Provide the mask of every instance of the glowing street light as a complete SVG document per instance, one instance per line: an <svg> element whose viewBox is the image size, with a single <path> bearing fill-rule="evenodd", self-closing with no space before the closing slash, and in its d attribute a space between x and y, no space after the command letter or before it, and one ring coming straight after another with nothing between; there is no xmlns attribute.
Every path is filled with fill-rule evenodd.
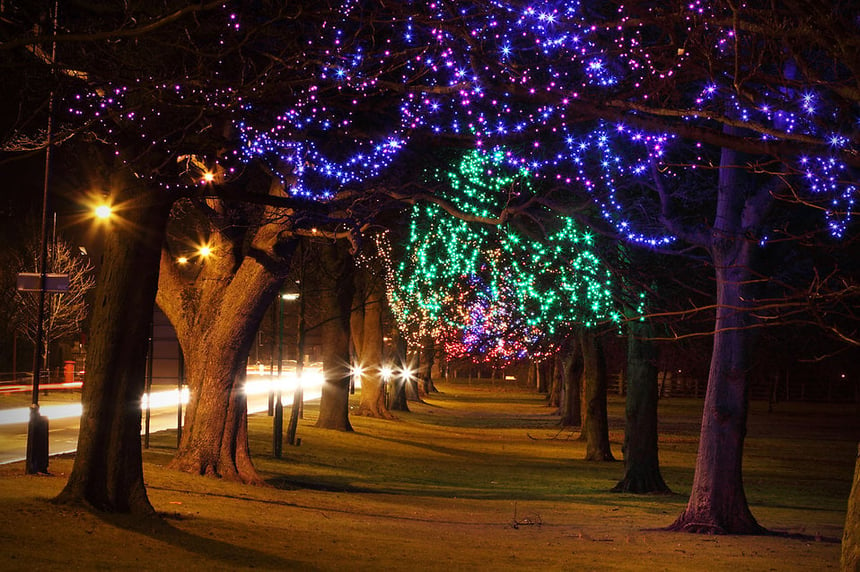
<svg viewBox="0 0 860 572"><path fill-rule="evenodd" d="M113 210L111 206L107 204L102 204L95 207L94 214L98 219L102 220L106 220L110 219L113 213Z"/></svg>

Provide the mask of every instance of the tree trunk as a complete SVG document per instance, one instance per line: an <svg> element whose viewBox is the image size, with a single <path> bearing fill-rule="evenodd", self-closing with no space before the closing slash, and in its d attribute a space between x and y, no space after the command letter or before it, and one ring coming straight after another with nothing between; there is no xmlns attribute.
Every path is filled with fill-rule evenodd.
<svg viewBox="0 0 860 572"><path fill-rule="evenodd" d="M560 408L562 403L562 395L564 391L563 385L560 382L560 378L554 374L555 367L554 360L547 360L541 362L536 365L536 374L542 385L548 388L547 403L549 407Z"/></svg>
<svg viewBox="0 0 860 572"><path fill-rule="evenodd" d="M145 490L142 467L140 403L145 384L147 342L158 280L159 260L170 208L163 194L134 184L121 185L114 202L126 205L121 214L123 221L115 224L105 236L105 248L95 295L89 333L86 380L81 399L83 407L75 461L67 483L56 500L65 503L83 503L103 511L143 514L154 513Z"/></svg>
<svg viewBox="0 0 860 572"><path fill-rule="evenodd" d="M382 316L384 292L382 289L383 285L371 277L363 283L367 290L366 294L353 312L352 317L353 322L359 322L353 329L353 339L359 363L362 367L360 401L354 414L378 418L393 419L392 415L385 406L384 383L381 372L383 364L383 323Z"/></svg>
<svg viewBox="0 0 860 572"><path fill-rule="evenodd" d="M230 333L216 332L214 328L191 339L182 339L186 366L185 373L192 396L186 411L185 423L179 448L175 456L169 464L169 468L195 474L213 476L251 484L264 483L252 464L247 437L247 410L244 389L244 372L249 349L256 333L244 336L245 340L235 346L233 341L223 341Z"/></svg>
<svg viewBox="0 0 860 572"><path fill-rule="evenodd" d="M350 319L353 294L352 258L344 245L339 241L332 244L324 245L321 249L321 261L323 266L320 302L322 317L322 352L325 381L321 390L320 412L316 427L345 431L353 431L348 417L349 409L349 396L350 374L348 365L350 356Z"/></svg>
<svg viewBox="0 0 860 572"><path fill-rule="evenodd" d="M634 320L628 323L627 385L625 438L623 448L625 471L624 477L611 490L615 492L650 493L666 493L671 492L662 477L659 466L657 408L658 404L657 383L658 372L657 363L657 351L654 343L647 338L653 337L650 322Z"/></svg>
<svg viewBox="0 0 860 572"><path fill-rule="evenodd" d="M858 451L854 475L853 484L849 498L842 542L841 567L842 572L860 572L860 445L858 445Z"/></svg>
<svg viewBox="0 0 860 572"><path fill-rule="evenodd" d="M394 362L394 372L390 380L388 380L389 388L389 409L393 411L409 411L408 405L406 381L396 370L405 366L407 358L406 356L407 352L406 341L398 334L396 338Z"/></svg>
<svg viewBox="0 0 860 572"><path fill-rule="evenodd" d="M762 212L746 198L747 190L736 182L735 153L724 149L721 164L716 217L709 247L715 269L717 311L712 354L703 412L700 441L692 490L686 509L669 528L675 530L712 533L743 534L761 533L763 529L750 512L743 487L742 472L743 443L746 431L748 387L747 377L749 336L746 329L748 318L744 307L750 298L745 287L751 280L751 243L744 234L755 231L754 221L761 218Z"/></svg>
<svg viewBox="0 0 860 572"><path fill-rule="evenodd" d="M432 378L432 370L435 360L435 340L430 336L426 336L423 341L422 348L422 366L420 372L422 383L423 394L426 395L437 391Z"/></svg>
<svg viewBox="0 0 860 572"><path fill-rule="evenodd" d="M561 425L567 427L578 427L582 425L581 404L581 395L580 384L582 379L583 367L581 344L573 337L569 337L562 350L564 353L561 357L559 362L563 387L561 405Z"/></svg>
<svg viewBox="0 0 860 572"><path fill-rule="evenodd" d="M252 484L264 483L252 464L247 435L247 412L244 381L248 355L266 311L273 304L289 267L296 240L280 244L276 253L282 226L269 221L255 230L250 246L251 252L236 260L234 242L213 228L210 238L214 254L204 264L193 283L186 280L166 249L162 254L158 303L173 325L182 348L190 397L179 447L168 468L201 475L209 475Z"/></svg>
<svg viewBox="0 0 860 572"><path fill-rule="evenodd" d="M585 389L584 401L586 412L582 425L583 429L582 433L586 436L586 461L615 461L610 449L608 430L607 393L608 384L604 357L601 343L594 333L583 329L580 333L580 342L582 346L583 366L583 381Z"/></svg>
<svg viewBox="0 0 860 572"><path fill-rule="evenodd" d="M697 532L737 534L759 533L763 531L749 510L743 487L742 474L743 442L746 430L747 405L746 352L747 336L743 328L743 318L736 309L741 301L740 286L750 275L738 266L729 268L719 263L717 270L718 307L712 357L704 405L701 435L692 491L686 509L669 529Z"/></svg>

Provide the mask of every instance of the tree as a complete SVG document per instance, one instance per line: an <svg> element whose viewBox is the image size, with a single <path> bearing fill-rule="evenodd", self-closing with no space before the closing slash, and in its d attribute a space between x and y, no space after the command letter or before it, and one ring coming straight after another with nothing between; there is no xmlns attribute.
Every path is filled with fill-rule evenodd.
<svg viewBox="0 0 860 572"><path fill-rule="evenodd" d="M614 461L610 448L608 430L607 405L607 379L606 366L600 339L595 332L580 328L579 335L579 341L582 349L583 367L582 380L583 390L583 409L582 434L586 439L586 461Z"/></svg>
<svg viewBox="0 0 860 572"><path fill-rule="evenodd" d="M154 514L146 492L142 468L140 399L144 392L147 344L158 279L158 262L171 202L138 183L128 174L115 188L114 200L123 206L122 219L106 237L104 255L99 271L89 332L87 373L81 397L83 409L74 464L68 481L56 501L73 504L82 503L103 511ZM120 166L113 172L123 173Z"/></svg>
<svg viewBox="0 0 860 572"><path fill-rule="evenodd" d="M157 302L176 330L183 353L186 379L191 391L181 443L169 467L197 474L213 475L257 484L263 483L252 464L247 438L246 408L243 383L248 354L266 310L275 299L288 272L297 240L291 233L286 213L274 207L253 207L227 204L211 199L184 204L193 210L183 215L175 208L175 232L180 232L162 252ZM205 238L205 254L189 250L194 214L202 227L198 229ZM280 185L272 185L269 194L283 194ZM180 257L191 260L182 264L176 262Z"/></svg>
<svg viewBox="0 0 860 572"><path fill-rule="evenodd" d="M562 426L582 426L582 394L581 389L583 370L582 347L576 336L570 334L562 345L556 359L556 369L560 370L561 392L559 408Z"/></svg>
<svg viewBox="0 0 860 572"><path fill-rule="evenodd" d="M46 299L43 321L43 346L40 350L43 355L43 364L48 367L48 349L51 343L80 332L88 313L87 297L89 292L95 285L92 264L88 259L80 255L73 254L70 245L58 236L48 250L47 272L68 274L68 289L65 293L49 294ZM7 297L6 302L10 309L10 326L16 330L24 333L29 340L35 343L36 335L36 322L34 318L38 313L38 298L33 292L18 292L16 296ZM28 272L37 271L40 246L31 242L25 255L19 257L15 266L18 272Z"/></svg>
<svg viewBox="0 0 860 572"><path fill-rule="evenodd" d="M84 410L73 471L58 501L87 504L100 510L152 514L142 476L139 403L144 390L145 356L157 283L160 252L171 204L199 184L187 177L181 157L191 150L204 155L221 144L220 137L194 137L211 126L213 117L225 113L223 104L213 114L200 113L207 94L179 90L175 87L201 75L223 52L197 49L199 43L225 22L219 18L207 18L221 3L186 5L168 3L156 9L147 3L91 7L78 6L75 11L55 14L25 2L4 5L3 67L23 68L29 81L21 83L20 109L3 150L20 153L63 145L63 150L74 147L80 172L113 203L116 219L106 236L90 330L87 374L82 397ZM221 85L214 81L207 84L217 93ZM51 124L47 135L36 126ZM59 20L62 32L54 30Z"/></svg>
<svg viewBox="0 0 860 572"><path fill-rule="evenodd" d="M533 173L513 161L505 149L497 148L487 152L478 150L464 154L450 170L431 175L437 182L436 197L451 201L447 216L442 206L418 205L413 210L408 241L404 249L408 256L398 264L391 304L403 329L419 343L428 335L444 339L447 354L459 357L467 356L492 363L502 363L537 354L543 342L554 353L555 332L579 323L588 328L603 320L611 322L619 317L613 308L611 275L601 267L593 234L580 230L571 217L558 217L539 208L528 210L539 194L533 185Z"/></svg>
<svg viewBox="0 0 860 572"><path fill-rule="evenodd" d="M846 572L857 571L860 567L860 532L860 445L858 445L858 456L855 466L854 479L848 503L846 519L842 542L841 569Z"/></svg>
<svg viewBox="0 0 860 572"><path fill-rule="evenodd" d="M354 414L389 419L393 418L385 403L385 382L383 378L384 356L384 334L385 286L384 279L385 265L379 257L379 250L375 241L372 247L376 252L377 257L370 257L363 251L358 258L356 274L357 281L356 298L353 307L351 319L352 338L356 359L353 366L358 370L353 373L361 381L360 402Z"/></svg>
<svg viewBox="0 0 860 572"><path fill-rule="evenodd" d="M654 337L651 323L645 319L628 321L628 343L626 376L627 392L625 413L626 421L623 450L625 469L625 474L612 490L616 492L649 493L669 493L670 489L663 480L659 467L658 451L657 408L657 371L655 343L649 339Z"/></svg>
<svg viewBox="0 0 860 572"><path fill-rule="evenodd" d="M576 343L581 348L585 411L582 434L588 443L587 460L613 460L609 447L606 407L606 373L600 346L592 329L600 319L611 323L619 318L613 308L611 275L602 269L591 234L579 230L571 218L560 218L524 208L540 194L534 189L529 170L518 166L501 147L488 152L474 151L463 156L456 167L440 178L449 189L437 191L437 196L449 196L460 210L484 217L492 216L502 201L521 216L491 228L444 215L437 206L415 207L410 225L409 258L400 263L398 288L393 291L394 306L401 309L401 323L408 326L417 321L419 332L440 331L448 355L505 364L537 352L542 344L557 352L557 332L569 332L578 326L581 332ZM566 406L571 406L573 384L569 374L560 376L566 380Z"/></svg>
<svg viewBox="0 0 860 572"><path fill-rule="evenodd" d="M321 247L321 295L323 363L325 378L321 393L320 412L316 427L345 431L353 431L348 416L349 409L350 361L350 318L354 291L353 272L353 260L344 241L335 241Z"/></svg>

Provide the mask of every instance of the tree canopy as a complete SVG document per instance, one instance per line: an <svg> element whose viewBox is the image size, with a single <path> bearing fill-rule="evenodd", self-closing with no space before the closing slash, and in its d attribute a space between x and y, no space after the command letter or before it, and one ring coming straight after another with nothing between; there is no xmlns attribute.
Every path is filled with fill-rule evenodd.
<svg viewBox="0 0 860 572"><path fill-rule="evenodd" d="M436 170L428 175L437 193L462 213L488 218L496 217L503 207L519 210L523 215L493 226L451 216L433 203L416 205L411 212L408 238L398 250L406 253L396 268L391 304L402 326L417 342L427 335L444 338L446 351L451 357L470 357L496 362L507 362L547 352L558 342L557 331L577 325L590 327L601 321L619 321L611 275L599 257L594 233L583 229L570 217L559 217L539 206L531 211L521 210L540 194L529 168L510 162L512 154L500 147L489 151L477 150L467 152L447 171Z"/></svg>

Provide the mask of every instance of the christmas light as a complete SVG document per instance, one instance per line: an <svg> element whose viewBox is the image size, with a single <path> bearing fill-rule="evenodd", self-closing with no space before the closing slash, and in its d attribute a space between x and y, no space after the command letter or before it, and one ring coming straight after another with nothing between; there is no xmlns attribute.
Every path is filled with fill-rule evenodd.
<svg viewBox="0 0 860 572"><path fill-rule="evenodd" d="M530 238L509 224L492 227L449 216L434 204L416 206L412 212L409 238L405 246L407 258L398 264L390 303L402 328L416 341L427 335L443 339L448 355L469 356L492 361L507 361L524 357L562 328L577 325L591 327L602 321L617 322L620 317L614 308L612 280L596 253L593 234L581 231L571 218L546 217L544 234ZM453 170L433 173L434 182L442 184L439 192L465 213L489 217L497 215L501 205L527 199L535 194L534 175L503 148L486 151L476 150L465 154Z"/></svg>
<svg viewBox="0 0 860 572"><path fill-rule="evenodd" d="M595 198L604 220L628 241L654 247L669 247L676 242L654 216L642 217L638 197L648 193L655 171L671 183L680 171L709 165L703 155L685 149L702 147L680 135L690 126L719 130L724 121L738 121L751 136L767 141L801 142L811 150L805 157L786 156L786 176L813 199L832 199L825 214L833 235L844 235L858 194L854 175L842 158L855 152L854 125L840 118L855 111L821 83L798 79L770 84L747 82L748 91L740 97L734 72L747 73L742 48L755 34L731 25L733 13L718 2L693 1L672 10L634 3L586 10L577 2L536 1L525 7L506 1L448 4L435 1L371 3L345 0L336 9L309 5L298 23L288 22L296 47L278 70L266 75L259 85L242 84L243 73L225 59L212 72L220 81L204 88L195 78L141 79L79 96L67 106L71 115L100 123L107 141L133 140L177 157L195 155L199 163L218 167L224 181L241 175L245 163L263 160L294 196L327 202L345 188L358 188L388 171L414 142L442 136L468 138L477 149L506 145L513 150L509 160L529 169L534 177ZM176 139L173 116L202 109L230 120L236 136L216 155L203 150L180 149L185 143ZM226 1L220 43L227 51L247 42L244 7ZM625 114L632 123L647 116L660 118L663 127L649 131L581 112L582 103L596 107L614 98L612 112ZM190 167L166 173L138 172L170 190L190 188L206 174ZM675 167L666 162L667 152L688 155ZM701 68L705 52L715 73L708 75ZM159 105L140 107L141 91ZM833 69L831 81L837 85L845 70ZM270 89L285 82L275 104ZM671 108L663 114L656 100L667 100ZM662 31L671 25L671 39Z"/></svg>

